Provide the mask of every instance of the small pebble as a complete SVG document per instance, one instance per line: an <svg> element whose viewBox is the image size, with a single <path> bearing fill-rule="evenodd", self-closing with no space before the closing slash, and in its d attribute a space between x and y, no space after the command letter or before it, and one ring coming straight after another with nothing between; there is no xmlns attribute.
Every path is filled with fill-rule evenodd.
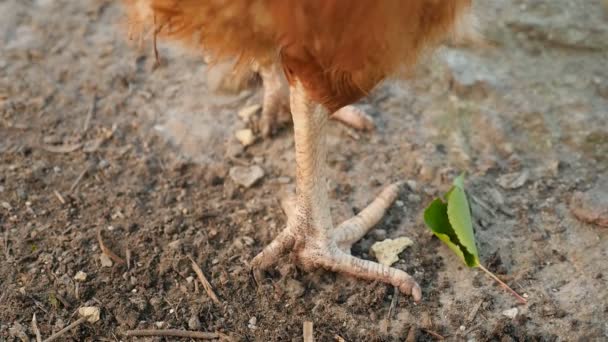
<svg viewBox="0 0 608 342"><path fill-rule="evenodd" d="M104 267L112 267L113 263L111 259L105 254L101 254L99 258L101 263L101 266Z"/></svg>
<svg viewBox="0 0 608 342"><path fill-rule="evenodd" d="M516 308L511 308L513 309L509 309L502 312L502 315L511 319L513 319L517 316L518 312L518 309Z"/></svg>
<svg viewBox="0 0 608 342"><path fill-rule="evenodd" d="M194 330L194 331L202 329L201 328L201 323L198 317L199 316L195 314L194 313L188 321L188 326L190 330Z"/></svg>
<svg viewBox="0 0 608 342"><path fill-rule="evenodd" d="M374 243L371 247L371 252L375 257L379 263L388 266L390 266L399 260L398 254L404 250L409 246L413 245L413 241L406 237L401 237L396 239L388 239L378 242Z"/></svg>
<svg viewBox="0 0 608 342"><path fill-rule="evenodd" d="M100 311L99 307L95 307L91 306L89 307L82 307L78 309L79 316L80 315L84 317L87 317L87 321L91 323L94 323L100 320Z"/></svg>
<svg viewBox="0 0 608 342"><path fill-rule="evenodd" d="M229 172L230 178L237 184L246 188L250 188L266 175L264 171L260 166L254 165L249 167L239 166L232 167Z"/></svg>
<svg viewBox="0 0 608 342"><path fill-rule="evenodd" d="M82 282L86 281L87 277L87 275L86 273L82 271L78 271L74 277L73 278L74 280Z"/></svg>
<svg viewBox="0 0 608 342"><path fill-rule="evenodd" d="M257 319L254 315L254 317L251 317L248 324L248 328L254 330L258 327L256 326L257 322Z"/></svg>
<svg viewBox="0 0 608 342"><path fill-rule="evenodd" d="M235 135L236 139L240 142L242 146L246 147L252 145L255 141L255 137L251 129L242 129L237 131L236 131Z"/></svg>

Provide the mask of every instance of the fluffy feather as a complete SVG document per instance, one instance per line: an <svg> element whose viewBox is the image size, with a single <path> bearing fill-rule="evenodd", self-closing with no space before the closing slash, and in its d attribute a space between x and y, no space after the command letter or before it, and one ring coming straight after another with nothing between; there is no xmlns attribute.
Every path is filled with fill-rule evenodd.
<svg viewBox="0 0 608 342"><path fill-rule="evenodd" d="M358 100L385 78L405 74L415 65L420 56L446 39L457 41L475 39L474 20L470 13L471 0L216 0L123 0L127 5L131 26L136 32L145 33L153 29L162 37L183 42L196 49L204 49L216 60L236 58L241 66L254 62L260 64L281 63L289 82L299 80L313 99L333 110Z"/></svg>

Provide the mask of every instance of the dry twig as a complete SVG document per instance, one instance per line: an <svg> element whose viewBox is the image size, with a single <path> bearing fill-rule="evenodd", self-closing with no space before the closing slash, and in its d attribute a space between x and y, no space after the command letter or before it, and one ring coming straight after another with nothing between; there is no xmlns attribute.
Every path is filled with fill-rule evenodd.
<svg viewBox="0 0 608 342"><path fill-rule="evenodd" d="M210 284L204 275L201 269L194 260L191 256L188 256L192 264L193 269L197 275L205 290L211 299L218 305L222 304L214 292Z"/></svg>
<svg viewBox="0 0 608 342"><path fill-rule="evenodd" d="M71 324L62 329L49 337L43 342L49 342L53 341L57 339L67 332L83 323L84 322L89 318L85 316L80 318Z"/></svg>
<svg viewBox="0 0 608 342"><path fill-rule="evenodd" d="M87 113L87 115L84 122L81 135L84 136L87 132L89 128L90 124L90 122L96 111L97 103L97 96L96 93L93 97L91 105Z"/></svg>
<svg viewBox="0 0 608 342"><path fill-rule="evenodd" d="M467 324L468 323L472 322L477 314L477 313L484 301L482 298L473 308L471 312L469 314L466 319Z"/></svg>
<svg viewBox="0 0 608 342"><path fill-rule="evenodd" d="M445 338L445 337L436 332L425 328L421 328L421 330L430 335L434 337L439 340L444 340Z"/></svg>
<svg viewBox="0 0 608 342"><path fill-rule="evenodd" d="M72 193L76 188L80 182L84 177L92 168L92 166L91 165L87 165L81 172L71 186L69 190L70 193Z"/></svg>
<svg viewBox="0 0 608 342"><path fill-rule="evenodd" d="M113 260L118 264L123 264L126 262L110 250L104 243L102 239L101 233L101 229L99 226L97 229L97 238L100 248L102 252Z"/></svg>
<svg viewBox="0 0 608 342"><path fill-rule="evenodd" d="M206 332L190 331L174 329L157 330L155 329L143 329L141 330L131 330L124 332L125 336L156 336L175 337L179 337L197 339L208 339L206 340L218 339L222 337L222 335L215 333Z"/></svg>

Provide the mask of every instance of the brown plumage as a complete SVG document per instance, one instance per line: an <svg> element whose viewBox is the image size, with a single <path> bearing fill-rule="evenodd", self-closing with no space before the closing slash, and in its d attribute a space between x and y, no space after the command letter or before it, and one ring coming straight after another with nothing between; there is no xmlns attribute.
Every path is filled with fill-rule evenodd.
<svg viewBox="0 0 608 342"><path fill-rule="evenodd" d="M462 29L462 16L467 14L471 0L305 0L125 0L130 6L129 14L134 29L152 28L155 23L161 37L178 40L194 48L204 48L216 59L237 57L241 64L248 64L254 61L262 65L280 62L289 81L299 78L314 100L324 104L332 111L358 100L385 78L405 74L414 66L421 55L455 33L472 33L471 29Z"/></svg>
<svg viewBox="0 0 608 342"><path fill-rule="evenodd" d="M263 270L285 251L292 250L304 267L318 266L364 278L389 282L420 300L420 288L410 276L401 271L350 256L350 246L380 219L397 194L396 185L389 187L363 212L334 229L330 218L323 166L325 156L324 129L327 115L360 99L386 78L407 74L422 56L445 40L475 40L474 17L470 14L471 0L125 0L132 29L141 34L154 32L160 37L181 42L195 49L204 49L215 60L236 59L241 67L254 63L264 69L280 64L289 83L296 144L297 192L296 209L283 233L252 261L252 266Z"/></svg>

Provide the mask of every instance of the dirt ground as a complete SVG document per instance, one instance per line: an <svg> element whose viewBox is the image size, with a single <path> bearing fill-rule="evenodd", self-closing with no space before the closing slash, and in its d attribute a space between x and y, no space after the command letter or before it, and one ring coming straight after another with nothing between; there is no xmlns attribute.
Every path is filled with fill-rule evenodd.
<svg viewBox="0 0 608 342"><path fill-rule="evenodd" d="M476 51L444 48L421 68L419 77L405 85L389 81L360 104L372 114L378 127L373 133L356 133L332 123L329 141L330 183L333 214L336 223L358 211L390 180L409 181L385 219L354 248L354 254L367 259L370 245L377 240L407 236L415 243L401 254L396 266L414 276L422 286L424 299L418 305L386 285L361 281L325 272L304 273L292 267L278 266L258 288L252 281L247 263L282 229L285 219L278 202L281 194L293 188L295 168L291 130L287 127L276 137L244 148L235 140L235 131L248 126L235 114L243 107L261 102L259 87L232 94L210 92L202 59L161 44L162 65L156 68L150 44L139 50L128 44L118 24L122 15L114 2L99 0L3 0L0 9L0 341L34 340L33 314L42 337L47 337L78 319L78 307L93 306L101 309L101 319L94 323L85 322L59 338L71 341L137 341L123 335L128 329L169 328L222 333L237 341L301 341L303 321L313 321L316 340L376 341L435 340L439 334L450 340L485 341L608 341L608 9L601 0L495 0L478 2L485 34L496 46ZM522 306L477 269L468 269L422 225L422 212L433 197L443 193L460 170L468 172L467 187L473 200L476 234L482 262L529 299ZM252 188L239 187L229 175L230 168L258 165L265 173ZM200 266L220 300L213 302L199 284L188 256ZM102 252L97 233L106 246L125 262L109 259Z"/></svg>

